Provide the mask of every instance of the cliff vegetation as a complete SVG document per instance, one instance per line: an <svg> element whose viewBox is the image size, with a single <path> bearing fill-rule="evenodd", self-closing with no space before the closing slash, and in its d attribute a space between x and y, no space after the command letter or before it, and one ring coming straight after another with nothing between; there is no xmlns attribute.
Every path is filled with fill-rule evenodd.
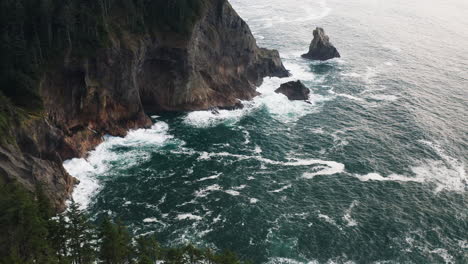
<svg viewBox="0 0 468 264"><path fill-rule="evenodd" d="M39 185L35 195L15 184L0 184L0 225L2 229L0 233L0 264L27 264L31 263L46 264L89 264L94 263L117 264L142 264L165 263L177 264L188 263L223 264L238 264L242 263L236 255L228 251L217 253L209 249L201 249L190 245L174 248L168 248L161 246L154 235L149 235L136 237L131 234L120 220L114 221L108 218L99 219L97 226L92 223L85 211L80 210L78 204L72 202L68 210L64 214L55 215L47 198L42 191Z"/></svg>

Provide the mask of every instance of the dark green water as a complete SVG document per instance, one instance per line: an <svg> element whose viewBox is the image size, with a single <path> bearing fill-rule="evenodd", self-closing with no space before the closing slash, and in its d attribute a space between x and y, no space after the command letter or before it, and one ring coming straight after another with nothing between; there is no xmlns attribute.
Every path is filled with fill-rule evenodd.
<svg viewBox="0 0 468 264"><path fill-rule="evenodd" d="M466 172L468 157L468 4L464 1L372 1L318 1L236 0L230 2L247 21L261 46L279 49L293 77L284 80L267 78L259 90L263 95L246 104L245 110L223 111L218 115L208 112L155 116L153 129L132 131L126 138L109 138L85 159L76 159L64 163L70 173L82 180L74 195L96 218L105 213L119 217L137 234L155 232L164 244L173 245L190 243L221 249L230 249L255 263L468 263L468 181ZM299 55L307 50L313 27L322 25L342 54L342 59L319 63L302 60ZM290 101L273 92L281 83L300 78L311 90L311 104Z"/></svg>

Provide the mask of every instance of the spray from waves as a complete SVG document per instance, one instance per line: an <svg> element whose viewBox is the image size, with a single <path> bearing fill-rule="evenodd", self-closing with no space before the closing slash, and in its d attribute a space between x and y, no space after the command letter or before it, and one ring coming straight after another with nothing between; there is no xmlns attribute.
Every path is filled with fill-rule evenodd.
<svg viewBox="0 0 468 264"><path fill-rule="evenodd" d="M314 74L308 71L307 65L302 65L295 63L287 63L286 61L285 65L293 75L287 78L265 78L263 84L256 90L262 94L251 101L243 101L244 108L236 110L220 110L216 113L209 111L197 111L188 113L184 119L184 123L195 127L202 128L212 127L222 124L229 126L235 125L245 116L250 114L256 110L266 108L272 117L283 122L295 122L300 118L317 110L317 104L331 99L317 94L311 93L309 99L310 104L302 101L289 101L286 96L273 92L282 84L291 81L299 80L308 81L312 81L316 80Z"/></svg>
<svg viewBox="0 0 468 264"><path fill-rule="evenodd" d="M158 122L149 129L141 129L130 131L125 138L118 137L106 136L104 142L94 150L90 152L87 158L77 158L65 161L63 165L69 174L81 181L76 187L73 193L73 199L84 208L88 207L92 199L99 191L100 185L97 176L112 170L115 162L118 161L119 167L115 169L123 169L133 167L149 159L149 152L142 148L151 148L163 146L171 142L175 144L183 145L184 142L174 139L168 132L169 127L167 123L163 122ZM132 150L119 153L114 149L117 147L140 147Z"/></svg>
<svg viewBox="0 0 468 264"><path fill-rule="evenodd" d="M355 175L360 181L386 181L409 182L426 183L435 186L434 192L438 193L442 191L465 192L468 190L468 180L464 163L446 154L446 152L437 144L427 141L419 141L419 142L428 146L434 150L442 160L426 160L420 165L411 167L411 170L414 176L409 176L396 174L392 174L387 176L383 176L377 173L371 173L364 175Z"/></svg>

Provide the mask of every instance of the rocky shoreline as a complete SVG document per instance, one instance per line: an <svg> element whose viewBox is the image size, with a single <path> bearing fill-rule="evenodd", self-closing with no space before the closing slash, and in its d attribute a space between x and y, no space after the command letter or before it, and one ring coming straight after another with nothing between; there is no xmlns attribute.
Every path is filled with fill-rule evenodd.
<svg viewBox="0 0 468 264"><path fill-rule="evenodd" d="M45 192L54 203L57 210L63 210L76 182L62 167L63 160L82 156L102 142L103 135L124 136L131 129L148 127L152 124L146 112L207 110L213 108L234 108L239 106L239 100L249 100L257 95L256 87L262 83L264 76L285 77L289 74L282 64L278 51L259 48L247 24L238 15L227 1L208 0L206 9L189 34L160 33L154 36L133 34L128 32L112 38L110 45L97 51L95 56L83 57L65 56L57 66L46 72L40 82L40 95L44 103L44 115L24 123L17 122L10 130L15 137L15 143L0 144L0 176L8 182L17 181L32 191L40 183Z"/></svg>

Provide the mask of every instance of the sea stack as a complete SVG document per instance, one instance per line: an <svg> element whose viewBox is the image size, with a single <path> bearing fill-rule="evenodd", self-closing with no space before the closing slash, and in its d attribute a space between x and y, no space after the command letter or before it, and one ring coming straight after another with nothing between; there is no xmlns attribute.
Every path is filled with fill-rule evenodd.
<svg viewBox="0 0 468 264"><path fill-rule="evenodd" d="M323 28L317 27L313 32L314 37L310 45L309 51L307 54L303 54L302 57L313 60L319 60L323 61L328 60L334 58L339 58L340 55L336 48L330 43L329 38L324 32Z"/></svg>
<svg viewBox="0 0 468 264"><path fill-rule="evenodd" d="M307 101L309 98L310 90L300 81L293 81L282 84L276 91L274 92L283 94L287 96L289 100L302 100Z"/></svg>

